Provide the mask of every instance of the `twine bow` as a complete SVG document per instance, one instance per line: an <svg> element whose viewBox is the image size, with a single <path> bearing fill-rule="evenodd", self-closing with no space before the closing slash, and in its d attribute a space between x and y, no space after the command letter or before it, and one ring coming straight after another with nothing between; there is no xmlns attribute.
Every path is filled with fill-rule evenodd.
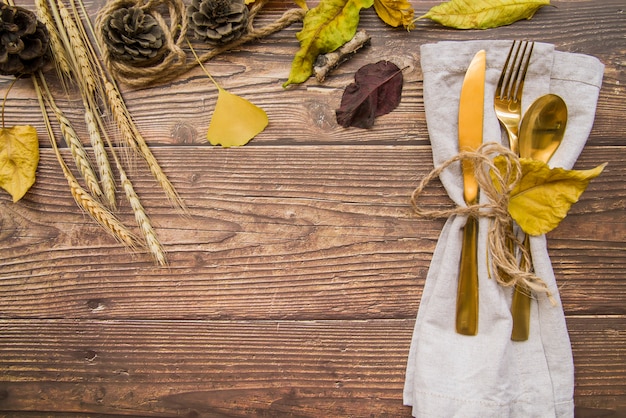
<svg viewBox="0 0 626 418"><path fill-rule="evenodd" d="M151 84L162 83L173 80L198 65L198 60L187 61L183 47L186 43L186 35L188 28L188 19L186 7L182 0L109 0L99 12L96 21L96 35L99 43L102 47L101 55L106 66L119 82L135 87L143 87ZM103 35L102 26L106 18L116 10L130 7L136 7L153 16L165 35L165 52L164 59L157 64L146 67L136 66L129 62L117 60L109 53ZM236 48L248 42L262 38L285 28L298 21L302 20L306 11L301 8L295 8L285 11L281 17L259 29L254 28L253 24L255 16L269 0L257 0L252 4L248 17L248 25L246 33L239 38L227 44L210 49L199 57L199 62L205 62L223 53Z"/></svg>
<svg viewBox="0 0 626 418"><path fill-rule="evenodd" d="M423 218L447 218L453 215L462 216L487 217L491 220L488 232L487 263L490 277L502 286L512 287L518 284L538 293L545 293L552 303L556 303L545 282L531 271L531 257L519 237L514 233L513 220L508 211L508 206L511 192L521 179L522 172L519 157L509 149L492 142L483 144L476 152L463 151L433 169L420 183L411 195L411 203L415 213ZM419 198L428 184L450 166L464 160L471 161L474 167L476 180L488 202L465 206L458 206L453 208L429 210L417 203ZM493 155L503 155L506 162L505 170L501 172L493 163ZM521 263L518 259L517 254L509 249L508 242L513 242L520 253Z"/></svg>

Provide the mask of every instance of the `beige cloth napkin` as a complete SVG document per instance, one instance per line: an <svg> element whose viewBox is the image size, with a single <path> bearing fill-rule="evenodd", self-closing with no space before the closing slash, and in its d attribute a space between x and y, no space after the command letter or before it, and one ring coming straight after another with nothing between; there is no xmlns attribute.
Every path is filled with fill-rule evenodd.
<svg viewBox="0 0 626 418"><path fill-rule="evenodd" d="M545 236L531 237L531 253L536 274L545 281L557 302L556 307L542 294L532 303L529 341L515 343L510 339L512 324L510 309L512 289L503 287L488 277L485 256L488 219L482 217L479 222L479 327L477 336L464 336L455 332L455 308L462 230L466 220L465 216L451 216L444 226L432 259L417 317L407 365L404 393L404 403L411 406L415 417L572 417L574 409L573 397L574 377L571 347L556 282L548 252ZM487 66L484 111L484 142L498 142L508 146L508 141L502 133L493 109L494 90L512 41L469 41L428 44L421 47L421 63L424 76L424 102L435 167L458 153L458 106L461 87L465 72L474 54L482 48L487 51ZM595 57L556 51L553 45L536 42L527 76L522 99L524 111L539 96L549 93L561 95L568 106L569 119L563 143L549 162L553 165L571 169L584 146L592 126L604 67ZM458 205L463 205L461 169L457 163L442 172L440 178L451 199Z"/></svg>

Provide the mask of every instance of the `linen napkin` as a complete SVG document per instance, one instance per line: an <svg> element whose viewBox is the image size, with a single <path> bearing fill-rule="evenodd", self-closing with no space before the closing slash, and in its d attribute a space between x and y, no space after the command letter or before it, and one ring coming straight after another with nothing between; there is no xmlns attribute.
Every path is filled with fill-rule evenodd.
<svg viewBox="0 0 626 418"><path fill-rule="evenodd" d="M478 258L479 286L479 323L477 336L459 335L455 330L456 297L462 233L467 216L451 216L444 225L429 268L413 334L407 366L403 402L411 407L415 417L572 417L574 410L573 395L574 377L571 347L557 286L548 252L545 236L531 237L531 254L536 275L544 280L556 302L556 306L542 294L532 301L529 340L522 342L511 341L512 319L510 309L513 289L501 286L488 276L486 255L488 219L479 218ZM461 87L466 70L474 54L481 49L486 49L487 62L484 110L484 142L497 142L508 147L508 139L503 135L493 108L494 91L512 41L475 41L459 42L448 41L422 45L421 62L424 78L424 97L426 117L435 167L458 154L458 110ZM555 51L553 44L535 43L523 91L522 104L524 112L537 97L549 93L561 95L568 107L568 123L563 142L550 161L550 165L571 169L584 146L592 126L604 68L600 61L591 56ZM460 163L449 167L441 173L440 179L450 198L459 206L465 206Z"/></svg>

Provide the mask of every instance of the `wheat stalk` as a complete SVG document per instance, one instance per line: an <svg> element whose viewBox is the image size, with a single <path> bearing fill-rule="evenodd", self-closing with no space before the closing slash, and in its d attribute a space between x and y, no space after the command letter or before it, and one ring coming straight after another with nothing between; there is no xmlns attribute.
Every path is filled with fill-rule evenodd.
<svg viewBox="0 0 626 418"><path fill-rule="evenodd" d="M82 188L63 159L56 143L54 134L47 114L42 91L36 77L32 75L32 80L36 90L44 121L51 143L58 161L62 169L64 175L70 187L70 191L77 205L87 213L99 224L113 236L116 240L132 249L138 248L139 242L136 236L125 227L119 219L86 191ZM43 76L40 71L39 75L42 80Z"/></svg>
<svg viewBox="0 0 626 418"><path fill-rule="evenodd" d="M186 212L186 208L182 200L155 158L145 140L134 123L117 87L111 82L105 79L104 84L105 94L114 119L121 132L123 138L130 147L138 150L147 163L150 170L160 186L164 191L170 202Z"/></svg>
<svg viewBox="0 0 626 418"><path fill-rule="evenodd" d="M96 175L80 139L69 119L65 116L63 112L56 104L48 87L43 74L40 73L40 78L46 100L50 106L60 126L61 131L75 161L76 165L84 179L89 190L96 196L101 197L103 194Z"/></svg>
<svg viewBox="0 0 626 418"><path fill-rule="evenodd" d="M115 83L105 71L91 42L74 0L70 0L72 12L65 6L62 0L50 0L50 8L45 0L35 0L39 13L56 34L57 42L55 54L59 56L59 67L63 66L61 72L69 79L74 79L81 93L85 112L85 120L102 184L101 188L86 152L72 124L56 104L41 72L39 76L45 97L35 76L33 80L39 97L50 138L72 194L78 205L121 242L133 249L137 248L137 238L98 199L104 194L111 207L115 207L115 183L108 157L110 153L115 162L124 192L131 206L137 223L146 244L156 263L163 265L167 264L165 253L141 202L116 153L102 118L101 107L112 115L124 141L144 158L152 174L169 199L180 208L185 209L184 204L160 166L134 122ZM91 194L82 188L65 163L57 147L46 111L46 103L49 105L59 124L64 138ZM93 28L81 0L78 0L86 17L87 24L93 35Z"/></svg>

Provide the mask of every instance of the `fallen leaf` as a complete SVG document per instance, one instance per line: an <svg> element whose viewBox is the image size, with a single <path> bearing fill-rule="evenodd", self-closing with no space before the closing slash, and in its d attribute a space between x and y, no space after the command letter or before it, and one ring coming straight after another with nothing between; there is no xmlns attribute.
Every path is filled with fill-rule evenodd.
<svg viewBox="0 0 626 418"><path fill-rule="evenodd" d="M451 0L433 7L425 15L418 17L430 19L444 26L460 29L484 29L497 27L511 24L522 19L530 19L539 8L550 4L550 0Z"/></svg>
<svg viewBox="0 0 626 418"><path fill-rule="evenodd" d="M561 168L551 168L541 161L522 158L520 161L522 169L522 177L511 193L509 202L508 211L524 232L530 235L539 235L547 233L556 228L566 216L572 205L576 203L592 179L600 175L606 165L606 163L589 170L568 170ZM506 163L502 155L494 158L494 163L501 172L505 171Z"/></svg>
<svg viewBox="0 0 626 418"><path fill-rule="evenodd" d="M13 203L21 199L35 182L35 175L39 160L39 143L37 133L35 128L28 125L20 125L9 128L0 128L0 186L10 194L13 198Z"/></svg>
<svg viewBox="0 0 626 418"><path fill-rule="evenodd" d="M298 84L307 80L313 74L313 67L318 55L334 51L354 37L359 23L359 13L361 9L372 7L374 0L322 0L316 7L307 11L303 21L303 29L295 35L300 43L300 48L294 57L289 77L283 85L285 87L291 84Z"/></svg>
<svg viewBox="0 0 626 418"><path fill-rule="evenodd" d="M362 67L355 73L355 82L347 86L342 97L340 108L336 112L337 122L344 127L350 126L364 128L368 128L372 126L376 117L389 113L397 107L400 102L403 83L402 71L394 64L388 61L380 61L374 64L369 64Z"/></svg>
<svg viewBox="0 0 626 418"><path fill-rule="evenodd" d="M414 19L414 10L411 4L408 0L374 0L374 8L377 14L384 22L393 27L397 27L402 26L408 30L415 28Z"/></svg>
<svg viewBox="0 0 626 418"><path fill-rule="evenodd" d="M207 139L213 145L221 145L224 147L241 146L247 143L258 134L263 131L268 124L268 117L264 110L256 106L247 100L223 89L216 84L219 91L216 106L207 131Z"/></svg>
<svg viewBox="0 0 626 418"><path fill-rule="evenodd" d="M306 0L294 0L294 3L299 7L306 11L307 10L309 10L308 3L307 5Z"/></svg>

